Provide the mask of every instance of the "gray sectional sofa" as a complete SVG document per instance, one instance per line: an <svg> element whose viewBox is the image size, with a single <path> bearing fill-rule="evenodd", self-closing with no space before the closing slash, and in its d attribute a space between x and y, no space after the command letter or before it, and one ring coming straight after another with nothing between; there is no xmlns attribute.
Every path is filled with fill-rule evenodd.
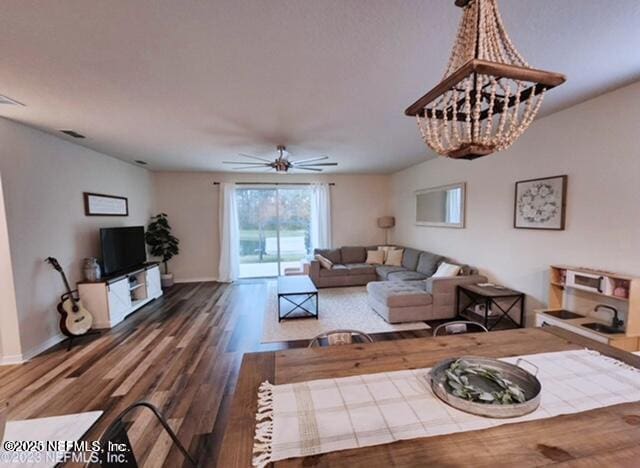
<svg viewBox="0 0 640 468"><path fill-rule="evenodd" d="M366 247L349 246L336 249L316 249L314 253L330 260L334 265L329 269L322 267L317 260L311 260L309 275L318 288L327 287L367 285L369 305L381 316L390 323L455 318L455 294L458 285L486 282L487 278L478 274L477 270L466 265L461 265L461 270L458 276L436 278L432 277L441 262L454 263L439 255L410 248L396 247L404 249L401 266L377 265L366 264L367 250L376 250L378 246Z"/></svg>

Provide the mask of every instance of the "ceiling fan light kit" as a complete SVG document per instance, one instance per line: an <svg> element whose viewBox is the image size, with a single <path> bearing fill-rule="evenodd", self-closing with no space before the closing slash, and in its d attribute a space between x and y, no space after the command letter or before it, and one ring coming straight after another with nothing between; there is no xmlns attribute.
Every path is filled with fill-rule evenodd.
<svg viewBox="0 0 640 468"><path fill-rule="evenodd" d="M529 126L539 111L546 91L563 83L566 77L562 74L531 68L515 48L505 29L495 0L455 0L455 5L463 8L463 15L443 80L404 111L407 116L415 116L421 136L427 145L439 155L451 158L472 160L508 148Z"/></svg>

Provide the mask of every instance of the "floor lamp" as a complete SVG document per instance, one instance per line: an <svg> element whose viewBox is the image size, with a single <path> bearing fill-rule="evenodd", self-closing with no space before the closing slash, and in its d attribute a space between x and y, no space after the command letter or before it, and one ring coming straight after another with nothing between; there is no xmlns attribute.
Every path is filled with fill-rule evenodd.
<svg viewBox="0 0 640 468"><path fill-rule="evenodd" d="M377 226L385 230L385 245L388 245L388 232L389 228L391 228L395 226L395 218L392 216L385 216L377 218Z"/></svg>

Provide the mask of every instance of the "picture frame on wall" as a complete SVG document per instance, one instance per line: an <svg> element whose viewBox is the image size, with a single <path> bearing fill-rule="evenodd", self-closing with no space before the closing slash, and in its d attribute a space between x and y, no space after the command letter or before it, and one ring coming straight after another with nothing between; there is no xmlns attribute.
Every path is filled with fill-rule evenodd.
<svg viewBox="0 0 640 468"><path fill-rule="evenodd" d="M129 215L128 200L126 197L102 194L97 193L83 192L84 201L85 215L88 216L121 216L125 217Z"/></svg>
<svg viewBox="0 0 640 468"><path fill-rule="evenodd" d="M556 176L518 181L515 184L514 219L514 229L565 230L567 184L568 178L567 174Z"/></svg>

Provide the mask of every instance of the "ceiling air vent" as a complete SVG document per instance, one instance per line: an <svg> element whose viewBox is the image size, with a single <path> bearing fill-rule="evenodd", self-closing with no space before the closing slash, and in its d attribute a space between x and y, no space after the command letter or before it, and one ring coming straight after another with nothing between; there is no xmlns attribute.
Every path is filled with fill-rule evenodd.
<svg viewBox="0 0 640 468"><path fill-rule="evenodd" d="M0 96L0 105L15 105L25 107L25 104L22 103L18 101L7 96L1 95Z"/></svg>
<svg viewBox="0 0 640 468"><path fill-rule="evenodd" d="M59 130L63 133L74 138L83 139L85 138L85 136L73 130Z"/></svg>

